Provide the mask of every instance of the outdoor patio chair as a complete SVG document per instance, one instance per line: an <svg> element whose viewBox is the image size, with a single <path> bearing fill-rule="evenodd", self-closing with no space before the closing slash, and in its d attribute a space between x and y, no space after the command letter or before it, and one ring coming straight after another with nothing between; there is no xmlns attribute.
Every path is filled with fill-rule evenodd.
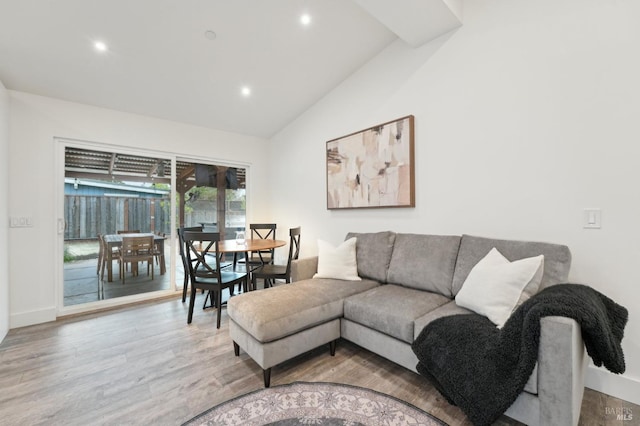
<svg viewBox="0 0 640 426"><path fill-rule="evenodd" d="M101 271L103 262L105 261L103 251L102 234L98 233L97 235L98 243L98 254L97 269L96 274L99 275Z"/></svg>
<svg viewBox="0 0 640 426"><path fill-rule="evenodd" d="M148 236L139 236L135 237L123 236L120 251L121 262L120 263L120 272L123 284L124 286L125 282L124 266L127 262L132 264L132 272L137 275L137 266L138 262L145 261L147 262L147 274L149 273L149 269L151 269L151 278L154 279L154 238L152 234Z"/></svg>
<svg viewBox="0 0 640 426"><path fill-rule="evenodd" d="M157 264L160 265L161 261L164 262L164 252L160 249L160 245L158 244L154 244L154 249L153 253ZM157 232L156 235L163 238L166 238L166 234L161 232ZM162 244L162 247L164 247L164 244Z"/></svg>
<svg viewBox="0 0 640 426"><path fill-rule="evenodd" d="M99 260L100 268L100 280L104 280L104 273L107 266L108 256L108 252L109 248L107 244L104 239L104 235L98 233L98 238L100 246L99 249L99 256L102 260ZM121 261L120 250L117 248L113 248L111 255L111 262L116 261L118 262L118 270L120 274L120 265Z"/></svg>

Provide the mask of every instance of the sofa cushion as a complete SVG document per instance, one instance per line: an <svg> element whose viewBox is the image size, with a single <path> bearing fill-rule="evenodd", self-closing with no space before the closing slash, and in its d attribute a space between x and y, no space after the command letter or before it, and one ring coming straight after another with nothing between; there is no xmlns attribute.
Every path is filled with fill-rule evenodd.
<svg viewBox="0 0 640 426"><path fill-rule="evenodd" d="M373 279L382 283L386 283L389 265L396 235L394 232L386 231L375 233L348 233L345 240L355 237L357 238L356 249L356 254L358 275L363 278Z"/></svg>
<svg viewBox="0 0 640 426"><path fill-rule="evenodd" d="M356 260L356 238L349 238L337 247L332 246L331 244L322 240L318 240L318 253L317 272L312 278L330 278L344 280L358 281L362 279L358 276Z"/></svg>
<svg viewBox="0 0 640 426"><path fill-rule="evenodd" d="M571 261L571 255L568 246L548 243L508 240L503 240L463 235L461 241L453 278L453 296L458 293L471 270L494 246L510 261L541 255L544 255L544 270L540 290L550 285L567 282Z"/></svg>
<svg viewBox="0 0 640 426"><path fill-rule="evenodd" d="M421 235L417 234L397 234L395 241L387 278L387 282L408 287L425 290L443 295L450 298L453 296L452 287L452 280L461 237L456 236Z"/></svg>
<svg viewBox="0 0 640 426"><path fill-rule="evenodd" d="M456 304L455 300L452 300L418 318L414 322L414 340L416 339L425 326L434 320L443 317L462 314L472 314L473 312Z"/></svg>
<svg viewBox="0 0 640 426"><path fill-rule="evenodd" d="M487 255L478 262L472 269L455 299L457 304L485 316L500 328L502 327L523 298L524 288L530 286L532 295L539 287L543 271L544 259L543 255L522 259L511 262L504 257L497 249L492 248Z"/></svg>
<svg viewBox="0 0 640 426"><path fill-rule="evenodd" d="M439 294L388 284L373 289L347 298L344 303L344 317L347 319L409 343L413 343L414 335L414 320L450 301L451 300Z"/></svg>
<svg viewBox="0 0 640 426"><path fill-rule="evenodd" d="M260 342L270 342L333 319L343 317L343 304L344 298L379 286L378 282L372 280L348 281L329 279L309 279L290 284L282 285L262 290L253 291L230 298L227 304L227 313L236 323Z"/></svg>

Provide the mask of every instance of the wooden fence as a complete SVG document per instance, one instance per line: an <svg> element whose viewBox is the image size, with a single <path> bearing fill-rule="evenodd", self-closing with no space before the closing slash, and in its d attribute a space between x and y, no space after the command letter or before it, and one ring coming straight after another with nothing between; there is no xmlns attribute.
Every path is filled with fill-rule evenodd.
<svg viewBox="0 0 640 426"><path fill-rule="evenodd" d="M150 198L74 195L66 195L64 208L65 228L64 240L89 239L96 239L98 234L113 234L120 230L138 230L142 232L163 233L170 235L170 198ZM212 224L217 224L217 211L215 201L189 203L190 208L185 214L185 227L194 226L205 223ZM236 230L244 229L245 211L227 211L226 235L234 236Z"/></svg>
<svg viewBox="0 0 640 426"><path fill-rule="evenodd" d="M155 233L160 232L170 234L170 198L146 198L91 196L76 196L66 195L65 200L65 240L78 239L95 239L98 234L112 234L119 230L129 229Z"/></svg>

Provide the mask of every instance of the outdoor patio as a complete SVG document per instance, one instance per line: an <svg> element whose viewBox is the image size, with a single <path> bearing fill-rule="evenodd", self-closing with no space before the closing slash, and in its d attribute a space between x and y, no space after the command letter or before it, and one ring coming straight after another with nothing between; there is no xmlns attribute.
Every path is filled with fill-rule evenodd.
<svg viewBox="0 0 640 426"><path fill-rule="evenodd" d="M146 274L146 266L141 266L138 276L134 276L130 271L126 272L126 282L124 286L119 275L117 262L113 264L114 270L112 282L108 282L106 273L102 281L97 273L98 251L98 241L85 241L65 242L64 283L64 306L68 306L137 294L165 290L172 288L170 281L171 276L170 269L175 267L176 273L176 281L181 287L184 271L179 255L175 255L176 265L169 264L171 257L169 256L170 244L166 243L165 256L167 264L167 270L164 275L160 275L160 267L154 263L154 278Z"/></svg>

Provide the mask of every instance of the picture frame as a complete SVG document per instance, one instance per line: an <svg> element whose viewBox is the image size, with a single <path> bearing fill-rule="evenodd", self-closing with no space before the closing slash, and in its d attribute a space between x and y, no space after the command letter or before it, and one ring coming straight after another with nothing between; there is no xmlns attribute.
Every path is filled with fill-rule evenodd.
<svg viewBox="0 0 640 426"><path fill-rule="evenodd" d="M414 116L410 115L338 138L326 142L326 169L327 209L387 208L406 207L415 207Z"/></svg>

